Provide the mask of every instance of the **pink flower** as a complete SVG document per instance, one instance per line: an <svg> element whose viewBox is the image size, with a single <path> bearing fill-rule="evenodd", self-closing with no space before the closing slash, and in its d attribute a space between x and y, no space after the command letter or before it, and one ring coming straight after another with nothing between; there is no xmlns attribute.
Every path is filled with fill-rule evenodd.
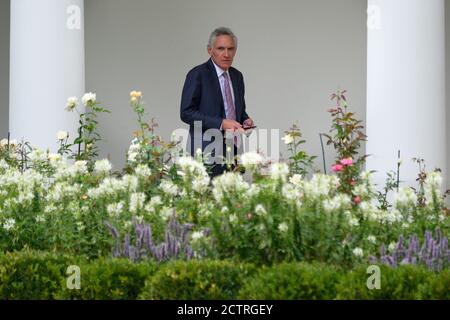
<svg viewBox="0 0 450 320"><path fill-rule="evenodd" d="M340 161L341 164L347 166L352 166L353 162L352 158L350 156L349 158L345 158L341 160Z"/></svg>
<svg viewBox="0 0 450 320"><path fill-rule="evenodd" d="M334 172L339 172L343 170L343 165L339 164L334 164L331 169Z"/></svg>
<svg viewBox="0 0 450 320"><path fill-rule="evenodd" d="M355 198L354 196L354 202L357 206L361 201L361 200L360 196L356 196Z"/></svg>

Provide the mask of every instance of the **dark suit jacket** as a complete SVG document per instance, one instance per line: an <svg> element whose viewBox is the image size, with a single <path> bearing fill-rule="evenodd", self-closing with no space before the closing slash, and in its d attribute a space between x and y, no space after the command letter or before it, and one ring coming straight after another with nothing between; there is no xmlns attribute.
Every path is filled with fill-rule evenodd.
<svg viewBox="0 0 450 320"><path fill-rule="evenodd" d="M211 142L203 140L203 133L210 128L220 129L222 120L226 118L224 107L224 103L219 81L215 67L210 58L206 63L199 65L188 72L183 89L181 102L180 113L181 120L190 125L191 154L194 154L194 121L202 121L202 139L201 144L202 150ZM236 115L236 121L242 124L249 117L246 112L246 108L244 96L245 91L242 73L231 66L229 73L232 84L234 95Z"/></svg>

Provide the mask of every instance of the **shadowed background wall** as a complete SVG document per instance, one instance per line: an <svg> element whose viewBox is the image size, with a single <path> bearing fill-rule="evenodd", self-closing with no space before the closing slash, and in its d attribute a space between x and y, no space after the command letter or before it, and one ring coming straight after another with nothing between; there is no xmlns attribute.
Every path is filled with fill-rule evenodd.
<svg viewBox="0 0 450 320"><path fill-rule="evenodd" d="M10 0L0 0L0 139L7 136L8 131L9 113L9 59L10 19Z"/></svg>

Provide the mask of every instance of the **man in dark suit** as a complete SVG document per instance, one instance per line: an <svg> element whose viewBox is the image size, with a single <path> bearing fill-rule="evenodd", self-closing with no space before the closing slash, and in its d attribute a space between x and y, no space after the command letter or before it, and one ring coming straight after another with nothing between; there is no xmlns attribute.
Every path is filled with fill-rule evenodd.
<svg viewBox="0 0 450 320"><path fill-rule="evenodd" d="M241 137L237 135L254 126L253 120L247 115L244 95L245 91L242 73L231 66L237 49L237 38L230 29L222 27L213 31L210 37L207 50L211 58L205 63L194 68L188 72L183 89L181 102L180 113L181 120L189 125L190 145L190 151L193 157L199 147L205 153L211 151L209 159L213 159L212 176L217 176L226 170L225 165L220 161L225 157L226 147L223 133L227 132L233 135L231 141L233 155L237 154L237 148L240 147ZM210 148L213 143L215 148Z"/></svg>

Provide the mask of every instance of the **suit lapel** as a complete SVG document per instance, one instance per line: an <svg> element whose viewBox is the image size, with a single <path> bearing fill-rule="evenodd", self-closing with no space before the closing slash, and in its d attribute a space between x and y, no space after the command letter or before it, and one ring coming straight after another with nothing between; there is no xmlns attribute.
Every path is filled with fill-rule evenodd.
<svg viewBox="0 0 450 320"><path fill-rule="evenodd" d="M221 109L221 114L225 119L224 103L221 89L220 84L215 67L211 59L210 59L207 64L208 67L210 71L210 77L213 88L215 95L217 98L218 103Z"/></svg>

